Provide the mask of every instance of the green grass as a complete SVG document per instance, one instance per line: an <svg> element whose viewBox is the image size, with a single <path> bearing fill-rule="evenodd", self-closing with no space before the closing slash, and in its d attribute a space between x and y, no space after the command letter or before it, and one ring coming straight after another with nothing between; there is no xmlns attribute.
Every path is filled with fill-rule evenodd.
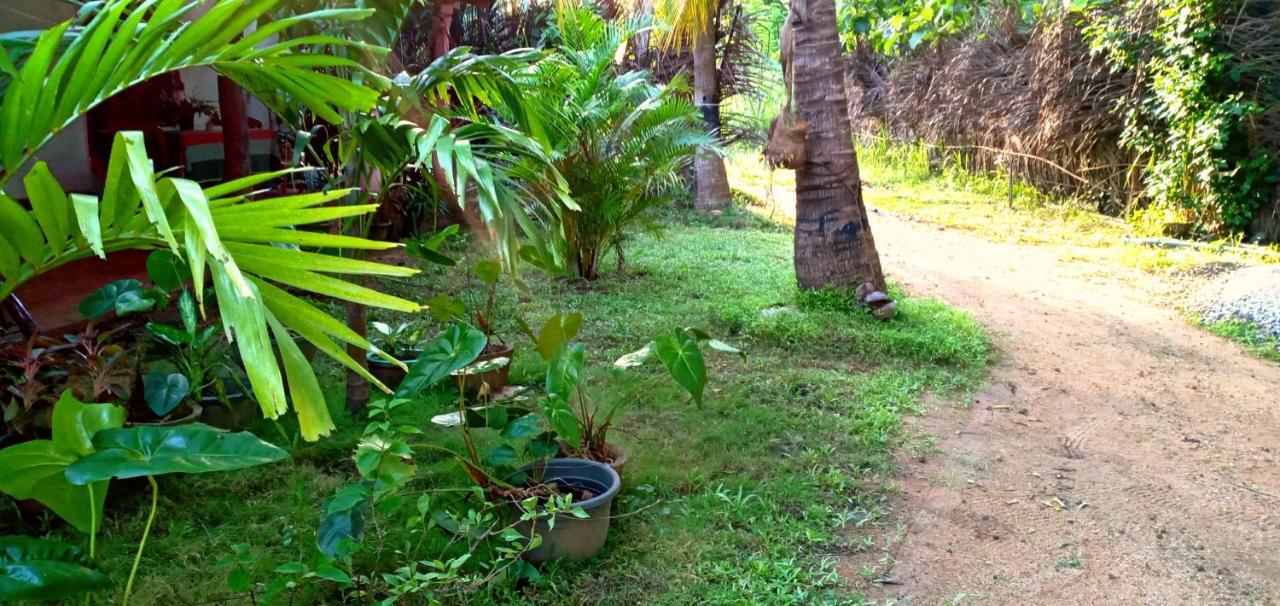
<svg viewBox="0 0 1280 606"><path fill-rule="evenodd" d="M538 581L477 593L476 604L857 604L862 600L836 576L833 555L876 548L859 528L881 520L892 485L893 451L906 443L901 417L919 413L924 392L955 393L973 389L985 371L991 347L982 329L966 315L931 300L903 299L896 320L881 324L829 292L799 297L794 285L789 232L737 210L706 219L673 211L663 217L660 235L637 235L627 248L625 273L610 272L591 285L528 274L528 293L502 290L501 333L522 348L511 371L515 382L536 382L543 367L530 347L511 331L516 311L536 324L558 310L581 310L590 363L600 369L670 327L696 325L749 351L748 362L731 356L711 357L707 404L699 410L671 389L658 389L623 414L612 436L630 455L607 549L594 561L549 566ZM292 462L238 473L162 479L161 509L141 571L134 604L204 603L231 595L217 562L243 543L255 562L255 579L265 583L279 563L311 556L321 500L355 476L349 456L358 429L341 407L342 391L336 369L322 366L340 431L332 439L299 446ZM98 554L113 578L124 579L147 501L143 483L115 483ZM458 294L467 287L456 272L434 270L418 278L389 284L388 289L425 299L438 291ZM421 456L417 489L455 485L462 481L453 463L436 454ZM428 418L450 407L440 398L417 403L412 422L428 429L427 440L454 444L454 434L429 427ZM295 603L336 603L343 599L321 582L305 586ZM258 434L273 440L274 430L262 426Z"/></svg>
<svg viewBox="0 0 1280 606"><path fill-rule="evenodd" d="M1241 321L1222 321L1220 322L1201 323L1202 328L1216 335L1227 338L1241 344L1252 353L1263 359L1274 362L1280 362L1280 340L1262 333L1257 327L1250 323Z"/></svg>

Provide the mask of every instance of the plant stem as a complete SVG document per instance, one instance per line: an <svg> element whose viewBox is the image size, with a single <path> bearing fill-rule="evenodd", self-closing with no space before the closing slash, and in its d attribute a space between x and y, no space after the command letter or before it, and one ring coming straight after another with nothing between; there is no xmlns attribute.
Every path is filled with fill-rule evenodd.
<svg viewBox="0 0 1280 606"><path fill-rule="evenodd" d="M122 602L122 606L128 606L135 578L150 530L156 514L158 501L158 485L153 476L147 476L152 488L152 499L150 512L139 544L127 583L124 595Z"/></svg>
<svg viewBox="0 0 1280 606"><path fill-rule="evenodd" d="M87 484L89 498L91 522L91 526L89 540L89 556L91 560L95 557L96 545L96 538L99 523L97 519L96 505L96 501L94 493L93 483ZM91 603L92 593L85 594L84 606L89 606Z"/></svg>

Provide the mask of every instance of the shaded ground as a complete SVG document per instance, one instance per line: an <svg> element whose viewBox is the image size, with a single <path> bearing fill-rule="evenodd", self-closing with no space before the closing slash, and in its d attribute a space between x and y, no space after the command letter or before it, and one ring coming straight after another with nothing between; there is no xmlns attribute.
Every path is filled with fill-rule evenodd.
<svg viewBox="0 0 1280 606"><path fill-rule="evenodd" d="M915 433L936 438L934 453L900 458L902 492L895 520L874 537L880 550L841 558L838 567L847 584L884 604L1280 604L1280 366L1251 357L1241 346L1193 327L1180 317L1173 302L1189 286L1167 272L1148 272L1077 245L1040 246L984 239L985 228L956 230L875 211L871 222L888 275L913 296L937 297L974 315L992 334L997 353L989 387L967 403L932 401L929 413L910 422ZM772 192L777 211L786 214L794 201L786 182ZM869 198L873 204L897 194L872 189Z"/></svg>

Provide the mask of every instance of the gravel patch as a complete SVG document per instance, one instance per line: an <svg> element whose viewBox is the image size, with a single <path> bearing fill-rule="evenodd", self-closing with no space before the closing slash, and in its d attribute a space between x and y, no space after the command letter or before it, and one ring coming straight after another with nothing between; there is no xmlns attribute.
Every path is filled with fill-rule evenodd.
<svg viewBox="0 0 1280 606"><path fill-rule="evenodd" d="M1192 300L1190 307L1206 322L1241 321L1252 323L1264 335L1280 339L1280 266L1256 266L1236 270L1221 275L1200 290Z"/></svg>

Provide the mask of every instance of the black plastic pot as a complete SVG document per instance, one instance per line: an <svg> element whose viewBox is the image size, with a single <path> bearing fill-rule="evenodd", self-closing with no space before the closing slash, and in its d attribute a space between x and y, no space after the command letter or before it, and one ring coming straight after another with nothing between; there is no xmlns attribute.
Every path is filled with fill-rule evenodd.
<svg viewBox="0 0 1280 606"><path fill-rule="evenodd" d="M515 528L526 536L532 530L542 537L542 543L538 547L525 553L523 558L536 563L559 559L578 560L592 557L597 554L607 541L611 515L611 504L621 487L620 476L609 466L599 462L576 458L559 458L527 466L522 471L536 478L541 465L541 482L548 484L554 483L563 488L591 491L595 496L573 504L588 513L588 518L579 518L566 514L556 514L554 528L549 528L546 519L522 522Z"/></svg>
<svg viewBox="0 0 1280 606"><path fill-rule="evenodd" d="M406 371L387 361L382 357L367 351L366 358L370 373L390 389L396 389L406 376ZM418 351L412 359L400 359L407 366L412 366L416 360Z"/></svg>
<svg viewBox="0 0 1280 606"><path fill-rule="evenodd" d="M204 423L221 429L234 430L244 429L255 419L261 417L261 409L258 403L246 394L238 385L231 381L227 381L223 384L230 409L220 401L215 394L205 394L201 399L201 403L204 408Z"/></svg>

